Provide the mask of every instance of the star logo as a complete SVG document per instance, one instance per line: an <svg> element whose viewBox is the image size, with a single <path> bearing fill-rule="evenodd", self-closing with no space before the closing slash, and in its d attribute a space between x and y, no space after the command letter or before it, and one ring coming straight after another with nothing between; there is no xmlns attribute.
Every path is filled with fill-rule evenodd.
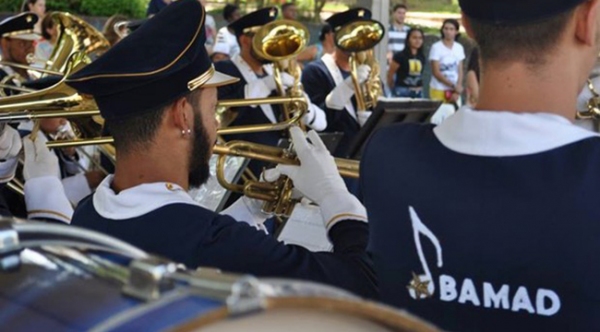
<svg viewBox="0 0 600 332"><path fill-rule="evenodd" d="M26 16L26 21L27 23L31 23L33 19L34 18L30 15Z"/></svg>
<svg viewBox="0 0 600 332"><path fill-rule="evenodd" d="M269 13L270 17L275 17L276 15L276 11L275 9L271 9Z"/></svg>
<svg viewBox="0 0 600 332"><path fill-rule="evenodd" d="M358 13L358 17L364 17L365 15L365 11L363 10L359 10Z"/></svg>
<svg viewBox="0 0 600 332"><path fill-rule="evenodd" d="M413 296L417 299L425 299L431 297L431 294L428 288L429 286L430 281L421 281L420 277L418 276L413 272L412 273L413 278L407 286L408 291L409 289L409 293L414 292L415 296Z"/></svg>

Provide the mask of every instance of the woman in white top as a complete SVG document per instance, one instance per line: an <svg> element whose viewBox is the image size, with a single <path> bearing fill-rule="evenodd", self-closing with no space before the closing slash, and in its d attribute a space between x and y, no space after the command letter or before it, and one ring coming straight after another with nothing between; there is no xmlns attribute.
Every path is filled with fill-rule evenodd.
<svg viewBox="0 0 600 332"><path fill-rule="evenodd" d="M430 83L430 99L437 100L457 105L460 103L460 97L463 91L463 62L465 58L465 54L463 46L456 41L459 36L459 21L452 19L448 19L443 22L441 33L442 39L432 45L429 56L433 76Z"/></svg>

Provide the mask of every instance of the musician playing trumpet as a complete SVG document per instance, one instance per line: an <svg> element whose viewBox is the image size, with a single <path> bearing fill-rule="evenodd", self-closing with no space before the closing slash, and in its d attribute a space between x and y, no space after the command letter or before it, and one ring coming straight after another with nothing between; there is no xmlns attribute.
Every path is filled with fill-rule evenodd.
<svg viewBox="0 0 600 332"><path fill-rule="evenodd" d="M42 37L34 31L34 27L38 20L38 16L30 12L26 12L5 19L0 24L0 46L3 62L26 66L30 65L27 59L28 54L33 54L35 50L34 46L34 42ZM10 85L19 87L24 82L32 78L27 69L6 65L0 65L0 84L6 85ZM0 97L18 93L17 90L0 88Z"/></svg>
<svg viewBox="0 0 600 332"><path fill-rule="evenodd" d="M204 10L198 0L180 0L170 5L94 62L69 77L67 83L79 91L93 96L113 137L118 156L114 175L106 177L94 194L85 199L76 208L72 224L106 233L131 243L145 250L185 264L189 267L210 266L233 272L304 279L333 284L365 296L376 296L376 283L366 251L367 221L364 206L347 191L331 156L315 132L309 133L308 138L297 126L290 131L302 166L284 167L281 172L289 175L303 193L320 206L323 219L334 248L334 253L312 253L301 247L281 243L269 235L229 216L215 213L200 206L187 192L192 187L200 186L209 176L208 163L217 135L218 124L215 118L217 88L239 80L215 70L205 49ZM241 221L266 218L257 206L242 197L229 211ZM269 180L278 174L268 174Z"/></svg>

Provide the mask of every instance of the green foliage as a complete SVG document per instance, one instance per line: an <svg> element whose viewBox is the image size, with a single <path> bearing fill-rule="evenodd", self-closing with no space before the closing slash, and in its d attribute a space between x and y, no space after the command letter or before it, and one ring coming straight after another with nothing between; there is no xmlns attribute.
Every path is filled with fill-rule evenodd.
<svg viewBox="0 0 600 332"><path fill-rule="evenodd" d="M22 5L22 0L4 0L0 1L0 12L19 12Z"/></svg>
<svg viewBox="0 0 600 332"><path fill-rule="evenodd" d="M117 14L122 14L129 17L136 18L141 18L145 17L146 10L149 0L47 0L46 6L49 11L61 11L70 12L76 15L105 16L111 16ZM0 12L19 12L23 1L21 0L0 0Z"/></svg>
<svg viewBox="0 0 600 332"><path fill-rule="evenodd" d="M126 16L139 18L144 17L148 1L146 0L81 0L81 7L78 13L95 16L111 16L117 14L122 14Z"/></svg>

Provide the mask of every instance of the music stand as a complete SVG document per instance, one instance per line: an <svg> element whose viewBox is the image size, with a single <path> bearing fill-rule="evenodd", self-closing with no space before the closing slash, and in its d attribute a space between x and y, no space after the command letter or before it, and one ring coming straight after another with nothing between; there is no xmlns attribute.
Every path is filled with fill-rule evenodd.
<svg viewBox="0 0 600 332"><path fill-rule="evenodd" d="M385 98L380 98L374 111L368 120L356 136L350 146L348 153L348 157L352 159L360 159L364 150L364 146L372 133L377 129L391 124L400 122L409 123L423 123L428 122L443 102L424 99L398 98Z"/></svg>

